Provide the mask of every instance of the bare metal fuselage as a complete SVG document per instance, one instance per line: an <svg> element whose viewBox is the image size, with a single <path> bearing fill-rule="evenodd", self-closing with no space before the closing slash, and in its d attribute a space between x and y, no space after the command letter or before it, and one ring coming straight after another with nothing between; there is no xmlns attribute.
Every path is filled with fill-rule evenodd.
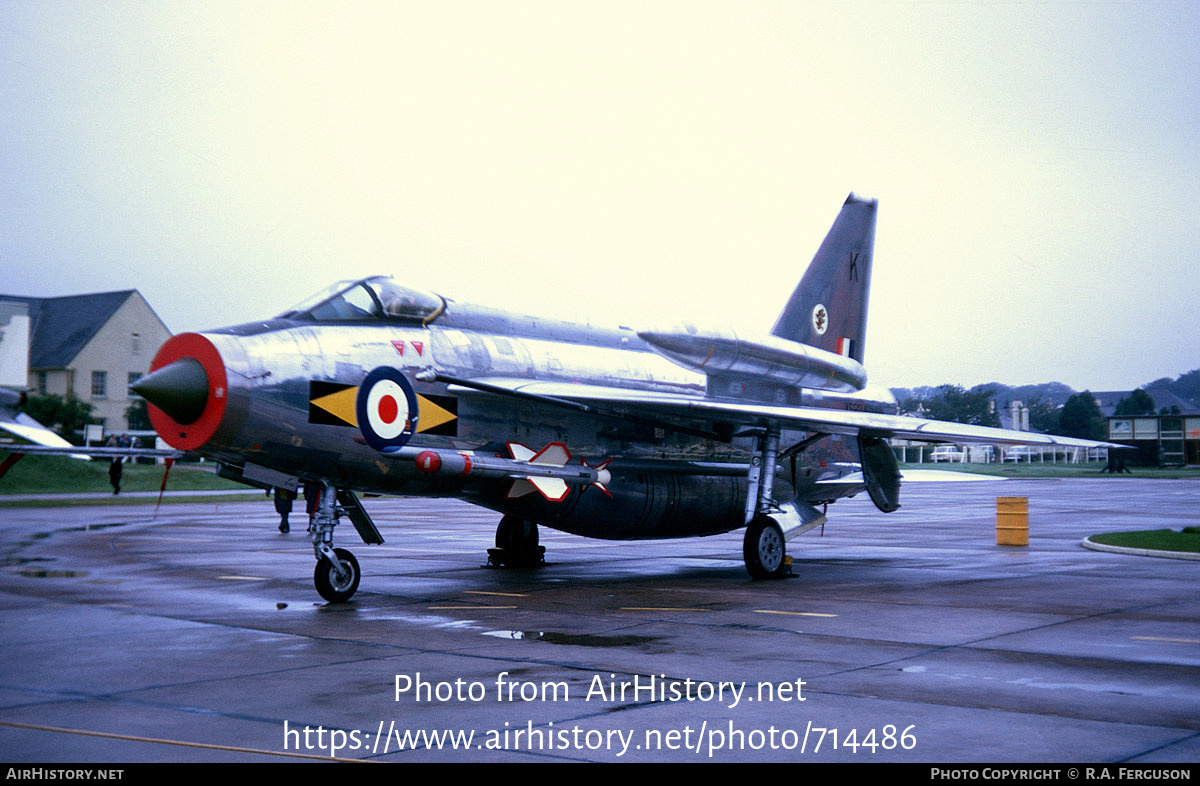
<svg viewBox="0 0 1200 786"><path fill-rule="evenodd" d="M571 533L606 539L664 538L713 534L743 527L748 465L755 445L754 436L706 438L666 428L596 416L513 397L498 397L453 384L419 381L418 375L432 371L464 379L574 383L704 397L706 375L689 371L657 354L631 330L605 330L456 305L447 324L335 323L280 319L204 333L225 362L227 389L224 418L200 451L226 464L261 466L305 480L322 479L344 489L401 495L457 497ZM560 502L535 494L509 498L511 480L422 473L411 460L385 455L366 445L351 415L331 413L321 406L331 390L355 388L371 370L383 365L398 368L413 381L420 400L417 428L409 447L475 452L481 455L506 455L506 442L537 448L556 441L568 446L575 459L594 465L612 458L607 493L579 484ZM859 492L861 484L828 482L858 470L855 442L832 434L776 468L774 497L820 503ZM892 402L862 393L842 394L796 390L794 404L885 412ZM783 447L802 441L806 434L784 431Z"/></svg>

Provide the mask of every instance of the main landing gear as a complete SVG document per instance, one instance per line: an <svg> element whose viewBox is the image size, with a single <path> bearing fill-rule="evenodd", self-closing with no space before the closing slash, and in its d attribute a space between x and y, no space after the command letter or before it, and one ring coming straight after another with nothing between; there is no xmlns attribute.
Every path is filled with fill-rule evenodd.
<svg viewBox="0 0 1200 786"><path fill-rule="evenodd" d="M758 516L747 527L744 540L743 555L747 570L753 579L765 579L782 578L790 574L790 564L786 555L786 542L782 530L776 522L767 516Z"/></svg>
<svg viewBox="0 0 1200 786"><path fill-rule="evenodd" d="M507 514L499 522L496 533L496 548L488 550L488 564L494 566L533 567L544 563L545 547L538 545L538 524Z"/></svg>
<svg viewBox="0 0 1200 786"><path fill-rule="evenodd" d="M344 514L348 516L365 543L372 544L383 544L383 539L354 494L346 489L336 489L330 482L321 482L318 502L310 517L309 531L317 561L314 571L314 585L319 595L328 602L338 603L348 601L357 591L361 577L361 571L357 560L351 552L342 548L333 548L333 532L340 516Z"/></svg>
<svg viewBox="0 0 1200 786"><path fill-rule="evenodd" d="M789 576L791 562L786 553L786 540L782 529L768 513L774 508L771 494L779 451L780 429L777 424L771 424L760 434L756 453L752 458L748 477L749 483L745 513L747 524L743 547L743 557L748 572L753 579L771 579Z"/></svg>

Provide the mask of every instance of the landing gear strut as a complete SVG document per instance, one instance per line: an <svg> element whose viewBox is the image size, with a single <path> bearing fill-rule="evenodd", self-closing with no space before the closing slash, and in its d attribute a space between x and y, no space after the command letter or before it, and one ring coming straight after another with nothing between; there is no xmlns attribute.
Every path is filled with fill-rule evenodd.
<svg viewBox="0 0 1200 786"><path fill-rule="evenodd" d="M786 540L780 526L768 515L774 505L771 495L779 452L780 429L777 424L770 424L759 437L757 451L752 457L748 478L749 486L745 511L747 524L743 548L744 561L748 572L755 579L781 578L790 575L790 561L786 554Z"/></svg>
<svg viewBox="0 0 1200 786"><path fill-rule="evenodd" d="M545 548L538 543L538 528L536 523L522 519L516 516L506 515L499 522L496 533L496 548L488 550L489 564L495 566L506 565L514 567L532 567L543 563Z"/></svg>
<svg viewBox="0 0 1200 786"><path fill-rule="evenodd" d="M314 572L314 584L318 594L328 602L346 602L356 593L362 575L357 560L351 552L345 549L333 549L333 533L339 513L337 505L337 492L333 485L327 481L321 483L319 500L315 510L310 517L309 532L312 541L317 562Z"/></svg>

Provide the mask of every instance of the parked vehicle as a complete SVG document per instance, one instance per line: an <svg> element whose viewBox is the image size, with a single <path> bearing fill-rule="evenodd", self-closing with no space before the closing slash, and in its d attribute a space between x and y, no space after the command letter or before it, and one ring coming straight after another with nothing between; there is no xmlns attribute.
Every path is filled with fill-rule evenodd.
<svg viewBox="0 0 1200 786"><path fill-rule="evenodd" d="M942 445L934 448L930 459L935 463L946 461L960 463L965 461L966 454L965 450L956 446L948 445Z"/></svg>

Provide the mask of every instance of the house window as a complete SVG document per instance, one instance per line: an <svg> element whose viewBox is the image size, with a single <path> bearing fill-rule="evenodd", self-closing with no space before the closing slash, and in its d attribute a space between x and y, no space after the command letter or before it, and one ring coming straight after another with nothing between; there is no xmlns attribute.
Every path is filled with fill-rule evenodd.
<svg viewBox="0 0 1200 786"><path fill-rule="evenodd" d="M127 386L131 386L144 375L138 372L129 372L128 377ZM136 400L141 399L138 395L132 391L129 391L129 398Z"/></svg>
<svg viewBox="0 0 1200 786"><path fill-rule="evenodd" d="M36 388L38 395L46 395L47 389L47 375L45 371L38 371L36 374Z"/></svg>
<svg viewBox="0 0 1200 786"><path fill-rule="evenodd" d="M102 371L92 371L92 377L91 394L93 398L106 398L106 372Z"/></svg>

